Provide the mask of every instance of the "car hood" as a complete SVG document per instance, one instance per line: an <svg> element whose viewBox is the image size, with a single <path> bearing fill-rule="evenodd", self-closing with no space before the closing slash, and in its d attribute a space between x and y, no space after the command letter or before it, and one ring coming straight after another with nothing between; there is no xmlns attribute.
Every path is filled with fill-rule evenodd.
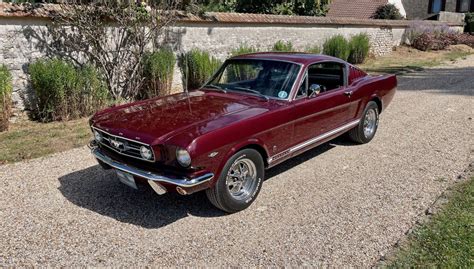
<svg viewBox="0 0 474 269"><path fill-rule="evenodd" d="M188 93L177 94L161 98L157 98L116 107L110 108L96 114L91 121L93 126L112 134L139 141L152 145L163 143L178 134L187 136L192 140L197 136L240 120L263 113L268 110L269 102L257 97L247 95L202 91L192 91Z"/></svg>

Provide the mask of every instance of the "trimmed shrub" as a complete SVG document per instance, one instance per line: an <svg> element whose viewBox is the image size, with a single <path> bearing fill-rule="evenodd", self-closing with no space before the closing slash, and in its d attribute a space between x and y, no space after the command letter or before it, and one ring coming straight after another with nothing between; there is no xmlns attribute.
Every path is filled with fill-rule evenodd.
<svg viewBox="0 0 474 269"><path fill-rule="evenodd" d="M349 62L353 64L360 64L364 62L367 57L369 53L370 47L370 42L369 37L366 33L362 33L357 35L353 36L349 42L350 52L349 58Z"/></svg>
<svg viewBox="0 0 474 269"><path fill-rule="evenodd" d="M442 50L446 48L451 45L463 44L474 48L474 36L469 34L451 33L441 35L437 35L432 33L425 33L421 35L414 41L413 46L415 48L423 51L432 50Z"/></svg>
<svg viewBox="0 0 474 269"><path fill-rule="evenodd" d="M144 85L138 94L137 99L146 99L169 94L171 91L174 69L176 62L176 58L172 50L167 48L163 48L159 50L145 55L144 64L144 69L145 83Z"/></svg>
<svg viewBox="0 0 474 269"><path fill-rule="evenodd" d="M178 64L181 71L185 88L190 89L196 89L205 84L218 69L222 64L222 62L214 57L210 56L208 52L197 49L194 49L186 53L179 55L178 60Z"/></svg>
<svg viewBox="0 0 474 269"><path fill-rule="evenodd" d="M305 49L305 52L313 54L320 54L322 50L320 46L316 45L312 45L314 46L310 46Z"/></svg>
<svg viewBox="0 0 474 269"><path fill-rule="evenodd" d="M422 51L435 50L442 50L449 46L449 42L445 38L441 38L431 33L424 33L415 39L413 46L415 48Z"/></svg>
<svg viewBox="0 0 474 269"><path fill-rule="evenodd" d="M291 41L283 42L285 41L279 40L274 45L272 49L272 51L277 52L290 52L294 51L293 45Z"/></svg>
<svg viewBox="0 0 474 269"><path fill-rule="evenodd" d="M468 34L462 34L458 35L456 40L457 44L462 44L470 46L472 48L474 48L474 35Z"/></svg>
<svg viewBox="0 0 474 269"><path fill-rule="evenodd" d="M3 131L8 130L9 126L9 119L11 115L11 102L12 102L11 98L12 90L12 77L10 72L5 65L0 65L0 132Z"/></svg>
<svg viewBox="0 0 474 269"><path fill-rule="evenodd" d="M399 9L393 4L387 4L379 7L378 7L376 11L372 16L373 19L377 19L394 20L399 20L403 19L402 15L400 13Z"/></svg>
<svg viewBox="0 0 474 269"><path fill-rule="evenodd" d="M260 51L258 49L252 46L248 46L247 44L242 44L237 48L232 50L231 52L231 56L236 56L253 53Z"/></svg>
<svg viewBox="0 0 474 269"><path fill-rule="evenodd" d="M413 45L414 41L421 35L425 33L432 34L435 36L440 37L451 34L457 34L457 32L451 29L448 25L444 24L440 25L433 25L433 24L422 21L415 21L410 24L410 25L405 34L406 42L409 45Z"/></svg>
<svg viewBox="0 0 474 269"><path fill-rule="evenodd" d="M33 118L38 119L44 122L55 120L67 120L91 115L98 109L106 105L108 97L107 88L95 68L91 66L85 66L81 68L76 68L68 62L58 59L49 59L45 60L39 60L29 65L30 80L35 94L34 102L35 106L32 113Z"/></svg>
<svg viewBox="0 0 474 269"><path fill-rule="evenodd" d="M350 50L349 44L347 40L341 35L337 35L325 41L324 45L323 46L323 53L327 55L337 57L343 60L347 61L349 56Z"/></svg>

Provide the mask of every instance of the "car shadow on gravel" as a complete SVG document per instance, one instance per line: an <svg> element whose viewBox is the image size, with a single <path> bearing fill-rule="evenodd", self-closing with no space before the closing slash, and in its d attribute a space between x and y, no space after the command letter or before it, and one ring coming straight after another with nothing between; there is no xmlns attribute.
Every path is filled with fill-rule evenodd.
<svg viewBox="0 0 474 269"><path fill-rule="evenodd" d="M74 172L59 178L60 185L59 190L69 201L76 205L104 216L110 217L122 222L140 226L149 229L154 229L166 226L180 219L190 216L195 216L208 218L224 216L227 214L212 206L205 196L205 192L199 192L189 196L182 196L174 193L170 193L160 196L155 194L153 190L147 186L140 186L137 191L119 182L114 172L103 170L100 166L96 165L83 170ZM341 139L336 139L306 152L270 169L266 173L266 180L270 179L335 147L335 143Z"/></svg>
<svg viewBox="0 0 474 269"><path fill-rule="evenodd" d="M90 210L99 214L113 218L121 222L137 225L145 228L152 229L163 227L190 215L202 217L218 217L226 214L212 206L207 200L204 192L196 193L189 196L181 196L177 194L171 193L160 196L147 186L139 186L138 190L133 189L119 182L118 179L113 171L105 171L98 165L80 171L74 172L59 178L60 185L59 190L69 201L76 205Z"/></svg>

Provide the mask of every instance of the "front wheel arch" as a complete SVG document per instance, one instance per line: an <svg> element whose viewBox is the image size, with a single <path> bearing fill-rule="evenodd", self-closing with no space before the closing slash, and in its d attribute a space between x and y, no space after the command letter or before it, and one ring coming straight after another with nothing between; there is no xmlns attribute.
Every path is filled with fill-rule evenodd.
<svg viewBox="0 0 474 269"><path fill-rule="evenodd" d="M215 176L211 183L211 186L214 186L217 181L217 179L219 176L228 160L236 153L245 149L253 149L257 151L261 156L264 162L265 168L269 167L268 166L268 152L264 145L259 140L255 139L249 139L244 142L234 145L231 149L226 152L225 157L223 157L221 161L215 174Z"/></svg>

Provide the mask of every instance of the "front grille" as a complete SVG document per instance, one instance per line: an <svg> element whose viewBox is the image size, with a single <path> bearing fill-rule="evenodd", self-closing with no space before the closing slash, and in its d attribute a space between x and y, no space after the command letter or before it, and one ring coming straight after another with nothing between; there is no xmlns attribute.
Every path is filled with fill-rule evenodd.
<svg viewBox="0 0 474 269"><path fill-rule="evenodd" d="M99 142L100 144L105 146L110 149L122 155L150 162L155 162L155 157L152 148L148 145L140 142L128 139L110 134L102 130L92 127L96 131L100 133L102 137L102 141ZM140 153L140 147L144 146L151 150L153 156L150 160L143 158Z"/></svg>

